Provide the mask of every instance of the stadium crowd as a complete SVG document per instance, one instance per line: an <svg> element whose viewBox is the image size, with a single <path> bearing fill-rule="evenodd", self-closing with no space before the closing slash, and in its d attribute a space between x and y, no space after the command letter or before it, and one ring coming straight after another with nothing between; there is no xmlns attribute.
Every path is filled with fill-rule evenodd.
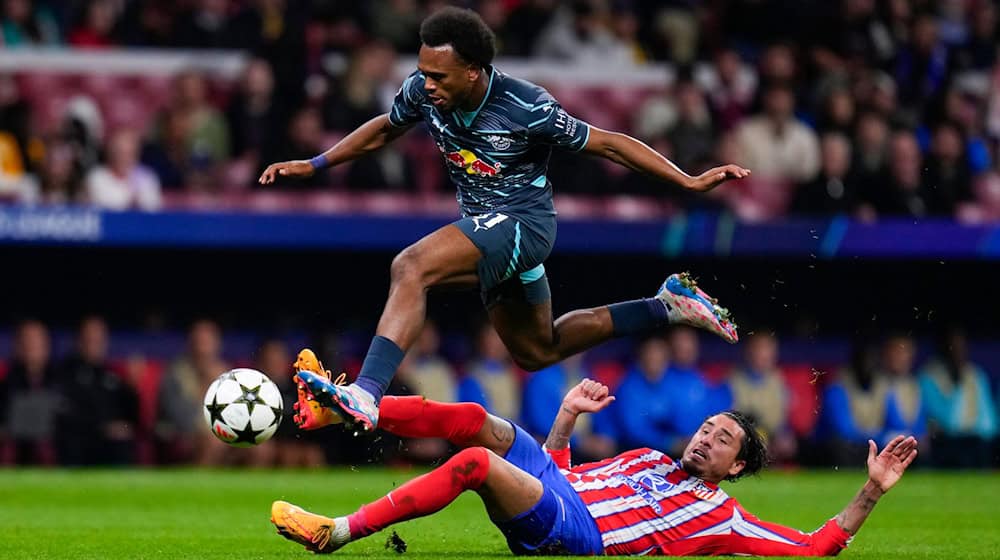
<svg viewBox="0 0 1000 560"><path fill-rule="evenodd" d="M514 419L540 440L546 436L563 393L586 376L608 384L618 399L606 411L579 422L572 449L579 460L603 458L623 449L648 446L674 454L707 415L733 406L755 417L768 439L771 460L778 465L863 465L869 438L882 444L899 434L913 434L921 440L921 465L948 468L997 468L1000 383L969 358L967 341L959 330L944 332L937 347L918 363L918 340L900 331L862 340L835 364L783 361L778 337L764 330L746 333L739 358L727 362L700 355L699 336L689 328L675 328L665 334L625 343L620 352L596 351L531 374L518 370L492 327L485 326L472 337L443 333L430 321L401 366L390 394L421 394L433 400L478 402L495 414ZM220 324L206 318L192 322L175 355L142 354L143 344L134 338L116 345L103 317L85 316L64 352L56 355L48 326L37 320L22 321L13 332L10 355L0 362L0 465L174 464L279 466L319 466L327 463L432 462L445 456L449 445L443 440L403 441L381 433L361 441L337 426L310 433L297 430L290 418L294 392L291 367L299 341L283 337L256 338L235 354L248 357L231 361ZM205 389L220 373L238 365L261 369L283 388L286 416L275 440L248 450L231 449L215 439L205 424L202 402ZM334 371L358 372L359 354L340 338L320 337L314 346ZM146 343L164 338L163 333L145 333ZM114 347L128 346L128 352L112 353Z"/></svg>
<svg viewBox="0 0 1000 560"><path fill-rule="evenodd" d="M612 170L599 161L554 156L551 174L557 192L580 196L635 195L662 214L698 206L728 210L743 220L771 220L792 213L850 215L866 221L885 216L952 216L972 222L1000 219L1000 67L997 63L997 4L990 0L729 0L656 2L639 0L484 0L459 3L477 9L498 34L501 56L529 58L537 63L614 70L665 61L672 72L669 86L653 89L610 83L595 87L543 82L570 111L597 125L630 131L693 173L722 160L753 168L753 179L717 190L711 198L690 199L638 175ZM91 204L105 209L155 209L190 206L192 193L241 200L257 196L256 173L271 161L311 157L372 116L386 111L402 77L395 72L397 56L413 56L418 46L418 25L425 15L448 1L337 2L330 0L192 0L173 2L142 0L5 0L0 8L0 50L39 46L84 50L134 48L237 49L250 55L241 78L233 81L189 70L172 77L121 76L105 79L97 72L54 75L25 68L0 76L0 200L31 204ZM402 144L345 168L321 173L308 181L278 185L279 192L396 192L399 198L450 193L439 156L426 135L412 134Z"/></svg>

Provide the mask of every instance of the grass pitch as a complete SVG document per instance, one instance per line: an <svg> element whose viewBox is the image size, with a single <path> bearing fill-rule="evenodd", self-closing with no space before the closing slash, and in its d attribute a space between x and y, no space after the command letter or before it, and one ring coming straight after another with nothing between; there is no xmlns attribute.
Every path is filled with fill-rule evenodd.
<svg viewBox="0 0 1000 560"><path fill-rule="evenodd" d="M304 549L276 535L268 519L271 500L284 499L320 513L335 515L347 513L416 475L419 471L334 469L313 471L271 471L133 470L85 471L0 470L0 559L289 559L313 557ZM909 473L879 506L842 557L879 559L952 558L1000 558L1000 477L995 473ZM861 471L841 472L766 473L755 479L723 486L759 517L810 531L840 511L865 479ZM488 521L477 496L468 493L439 514L393 527L409 546L405 558L491 558L511 556L499 532ZM395 558L400 555L383 547L391 529L345 547L330 558Z"/></svg>

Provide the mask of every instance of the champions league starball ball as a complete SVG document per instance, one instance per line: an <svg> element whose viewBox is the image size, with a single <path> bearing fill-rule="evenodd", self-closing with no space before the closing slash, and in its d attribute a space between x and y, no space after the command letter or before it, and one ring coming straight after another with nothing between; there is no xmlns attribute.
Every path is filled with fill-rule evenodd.
<svg viewBox="0 0 1000 560"><path fill-rule="evenodd" d="M282 417L282 401L279 388L264 374L256 370L247 368L238 368L223 373L208 388L204 401L204 416L209 428L216 437L227 444L236 447L250 447L261 443L272 437L280 424Z"/></svg>

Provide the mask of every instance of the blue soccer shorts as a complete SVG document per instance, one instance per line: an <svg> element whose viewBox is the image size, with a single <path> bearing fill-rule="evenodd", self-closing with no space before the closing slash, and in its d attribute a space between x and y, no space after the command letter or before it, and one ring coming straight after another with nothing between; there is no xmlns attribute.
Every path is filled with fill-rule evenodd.
<svg viewBox="0 0 1000 560"><path fill-rule="evenodd" d="M603 554L602 538L596 524L582 500L548 454L539 445L531 435L515 424L511 423L515 430L514 442L504 458L509 462L541 481L543 486L543 494L538 503L529 510L508 521L494 522L505 536L512 552L523 555L552 554L597 555Z"/></svg>

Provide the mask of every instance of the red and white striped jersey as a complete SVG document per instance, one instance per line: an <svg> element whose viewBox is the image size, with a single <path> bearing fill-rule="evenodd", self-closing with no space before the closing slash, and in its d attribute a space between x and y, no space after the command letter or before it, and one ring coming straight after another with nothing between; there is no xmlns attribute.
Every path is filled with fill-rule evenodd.
<svg viewBox="0 0 1000 560"><path fill-rule="evenodd" d="M811 534L760 520L751 514L717 485L687 474L678 462L656 450L643 448L626 452L610 459L569 468L568 453L553 453L553 457L591 513L601 534L606 555L691 555L724 554L781 555L834 555L846 546L851 537L832 520Z"/></svg>

